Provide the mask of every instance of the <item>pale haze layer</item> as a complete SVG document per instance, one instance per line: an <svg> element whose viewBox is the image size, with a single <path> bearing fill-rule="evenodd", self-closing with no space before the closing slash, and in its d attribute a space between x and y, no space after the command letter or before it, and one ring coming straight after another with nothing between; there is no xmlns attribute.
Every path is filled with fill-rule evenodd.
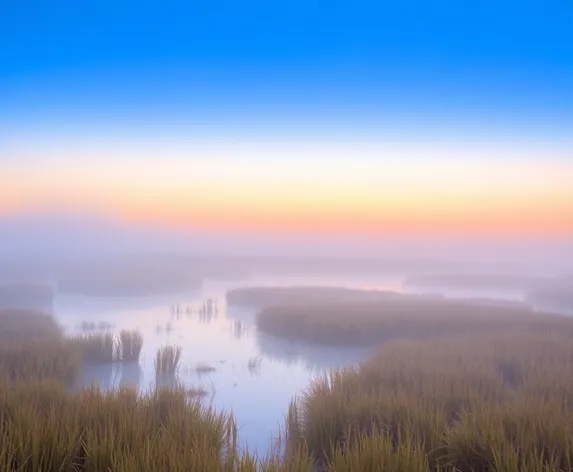
<svg viewBox="0 0 573 472"><path fill-rule="evenodd" d="M426 257L480 260L483 256L496 263L501 256L509 260L550 261L565 266L570 262L573 222L573 161L566 158L568 150L558 146L444 143L328 143L299 142L172 143L107 145L38 150L31 146L11 147L16 158L6 163L0 181L3 190L2 211L6 234L4 251L66 251L165 252L224 254L264 254Z"/></svg>
<svg viewBox="0 0 573 472"><path fill-rule="evenodd" d="M566 271L573 262L573 58L570 50L573 7L564 5L542 12L534 2L486 2L460 9L439 1L431 8L382 2L362 2L358 5L318 5L295 1L286 10L257 2L222 8L179 4L135 11L128 5L100 3L87 12L68 2L41 13L14 4L0 14L0 227L2 234L0 252L7 255L96 252L176 252L181 253L431 257L465 259L494 264L506 259Z"/></svg>

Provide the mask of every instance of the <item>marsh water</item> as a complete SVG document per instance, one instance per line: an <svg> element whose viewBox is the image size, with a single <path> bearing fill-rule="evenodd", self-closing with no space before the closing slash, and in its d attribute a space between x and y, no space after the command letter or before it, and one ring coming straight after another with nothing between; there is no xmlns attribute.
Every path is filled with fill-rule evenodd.
<svg viewBox="0 0 573 472"><path fill-rule="evenodd" d="M159 347L169 344L182 346L183 354L178 380L190 389L203 389L204 401L211 402L219 410L232 411L240 428L239 435L242 445L262 452L268 449L283 423L291 399L302 392L313 378L328 369L357 363L366 358L371 350L364 348L330 348L282 340L257 331L255 324L256 308L226 306L225 295L228 289L244 286L326 285L351 288L405 291L400 277L372 278L347 278L255 277L248 280L229 282L206 280L199 289L173 295L134 298L73 296L58 294L54 301L54 313L69 334L85 333L90 328L112 330L116 333L123 329L139 329L145 338L140 363L106 365L88 368L83 372L81 381L84 385L97 382L104 390L128 384L144 390L153 388L156 383L154 357ZM442 294L459 297L496 297L519 301L523 296L516 292L453 291L441 290ZM174 379L162 379L168 383Z"/></svg>

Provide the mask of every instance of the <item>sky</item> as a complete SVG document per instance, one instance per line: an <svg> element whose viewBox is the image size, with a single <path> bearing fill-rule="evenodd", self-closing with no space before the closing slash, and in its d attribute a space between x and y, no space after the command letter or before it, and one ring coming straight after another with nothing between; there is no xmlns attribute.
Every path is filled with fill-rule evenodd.
<svg viewBox="0 0 573 472"><path fill-rule="evenodd" d="M7 1L0 3L0 222L32 214L65 213L183 231L221 232L226 234L349 235L381 240L386 237L435 237L573 240L573 3L569 1L353 1L129 2Z"/></svg>

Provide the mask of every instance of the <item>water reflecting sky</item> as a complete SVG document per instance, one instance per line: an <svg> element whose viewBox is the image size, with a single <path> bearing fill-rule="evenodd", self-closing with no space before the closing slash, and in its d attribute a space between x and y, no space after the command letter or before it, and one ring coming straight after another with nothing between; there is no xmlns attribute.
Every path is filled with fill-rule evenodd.
<svg viewBox="0 0 573 472"><path fill-rule="evenodd" d="M145 339L139 364L121 364L89 367L83 374L83 383L97 382L106 389L124 384L136 385L143 390L155 386L154 357L159 347L168 344L183 346L183 354L179 377L188 387L202 387L208 391L215 407L234 411L239 427L241 439L250 447L263 451L270 447L272 438L282 425L290 400L307 386L310 380L322 371L339 366L358 362L367 356L369 349L334 349L284 341L257 331L254 325L256 309L226 307L225 293L230 283L206 282L201 290L175 296L127 298L112 298L58 295L54 304L54 312L69 333L82 333L81 323L85 321L112 323L114 333L124 329L139 329ZM218 310L200 310L208 298L216 300ZM214 367L212 372L202 373L197 371L198 365ZM248 364L255 360L261 363L254 368Z"/></svg>
<svg viewBox="0 0 573 472"><path fill-rule="evenodd" d="M189 387L204 387L216 408L234 412L240 429L240 437L249 447L264 451L271 445L271 439L282 425L290 400L304 389L313 377L328 369L360 362L371 350L362 348L328 348L287 341L257 331L255 327L256 308L227 306L225 300L226 290L240 286L261 286L316 285L403 291L400 278L330 278L256 277L249 280L229 282L206 281L200 290L178 295L129 298L96 297L57 295L54 304L54 313L69 333L82 333L81 322L110 323L116 333L123 329L138 329L143 333L144 343L140 362L92 367L83 372L83 383L97 382L105 389L123 384L136 385L141 389L152 388L156 383L154 357L159 347L168 344L181 346L183 350L179 379ZM464 297L478 296L522 300L523 294L505 291L437 290L446 295ZM213 367L213 371L201 373L197 370L198 365ZM251 364L256 360L256 368Z"/></svg>

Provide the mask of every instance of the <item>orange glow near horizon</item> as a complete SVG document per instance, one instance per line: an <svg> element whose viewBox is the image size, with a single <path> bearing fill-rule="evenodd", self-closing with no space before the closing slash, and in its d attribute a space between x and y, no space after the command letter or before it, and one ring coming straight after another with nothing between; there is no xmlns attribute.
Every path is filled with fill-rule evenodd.
<svg viewBox="0 0 573 472"><path fill-rule="evenodd" d="M342 152L331 150L331 158L310 159L301 154L262 159L260 152L252 157L231 158L200 152L188 158L131 154L129 158L72 160L67 158L42 166L13 168L0 174L0 213L17 213L40 207L102 213L129 222L139 222L184 229L190 228L261 232L362 234L397 233L429 235L434 234L508 235L531 236L573 236L573 163L570 158L545 162L541 159L456 158L436 151L430 158L410 158L402 156L354 157L350 151Z"/></svg>

